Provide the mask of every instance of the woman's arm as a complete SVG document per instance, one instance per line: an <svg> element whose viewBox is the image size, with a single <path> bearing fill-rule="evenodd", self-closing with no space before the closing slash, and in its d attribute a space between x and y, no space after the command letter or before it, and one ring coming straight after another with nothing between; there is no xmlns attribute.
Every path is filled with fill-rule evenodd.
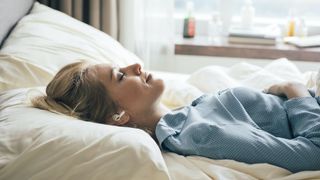
<svg viewBox="0 0 320 180"><path fill-rule="evenodd" d="M269 94L273 94L274 95L287 97L289 99L300 97L309 97L311 96L308 90L304 84L295 82L286 82L282 83L273 85L264 91L265 92Z"/></svg>

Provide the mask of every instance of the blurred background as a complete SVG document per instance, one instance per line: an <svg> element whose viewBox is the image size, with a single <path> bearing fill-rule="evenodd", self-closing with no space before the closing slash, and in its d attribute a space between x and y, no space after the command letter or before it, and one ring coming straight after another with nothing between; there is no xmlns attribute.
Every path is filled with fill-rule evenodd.
<svg viewBox="0 0 320 180"><path fill-rule="evenodd" d="M291 59L303 69L316 69L320 60L320 36L320 24L318 20L320 16L320 0L314 0L195 0L39 0L44 4L64 12L105 32L117 40L125 47L140 57L148 69L190 73L201 67L214 64L228 66L238 62L245 61L259 65L263 65L274 59L283 58Z"/></svg>

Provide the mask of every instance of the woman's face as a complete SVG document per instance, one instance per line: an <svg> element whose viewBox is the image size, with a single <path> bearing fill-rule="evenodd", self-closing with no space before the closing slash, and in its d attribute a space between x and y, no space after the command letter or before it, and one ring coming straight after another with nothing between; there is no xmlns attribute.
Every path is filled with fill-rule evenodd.
<svg viewBox="0 0 320 180"><path fill-rule="evenodd" d="M122 110L124 110L132 115L147 113L150 109L158 105L161 95L164 89L164 84L161 79L157 79L150 74L142 70L140 65L138 64L129 65L129 66L121 68L112 66L107 64L99 64L94 66L93 66L99 79L105 86L109 94L114 101L119 105Z"/></svg>

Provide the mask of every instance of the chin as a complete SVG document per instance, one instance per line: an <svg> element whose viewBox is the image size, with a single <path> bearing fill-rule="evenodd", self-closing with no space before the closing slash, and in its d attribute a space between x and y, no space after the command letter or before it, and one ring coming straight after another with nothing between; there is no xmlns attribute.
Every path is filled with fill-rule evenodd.
<svg viewBox="0 0 320 180"><path fill-rule="evenodd" d="M154 79L154 83L153 86L155 94L157 94L156 96L160 97L160 95L161 97L163 93L165 88L165 84L163 80L161 79Z"/></svg>
<svg viewBox="0 0 320 180"><path fill-rule="evenodd" d="M161 79L157 79L158 83L157 81L158 85L160 91L160 88L162 92L163 92L165 88L165 84L163 80Z"/></svg>

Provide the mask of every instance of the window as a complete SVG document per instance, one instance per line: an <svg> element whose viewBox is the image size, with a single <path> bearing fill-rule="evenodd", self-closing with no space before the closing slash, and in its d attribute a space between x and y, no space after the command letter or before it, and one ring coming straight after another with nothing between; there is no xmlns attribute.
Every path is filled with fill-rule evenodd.
<svg viewBox="0 0 320 180"><path fill-rule="evenodd" d="M306 21L308 25L315 25L320 26L319 20L320 14L320 9L319 11L320 4L320 0L252 0L252 4L255 9L255 20L269 21L284 22L289 15L289 12L292 11L296 17L302 18ZM194 8L195 16L198 17L202 16L203 17L207 16L208 18L214 12L219 12L219 8L221 3L225 3L231 10L228 11L232 13L231 15L236 22L240 18L241 8L246 1L244 0L182 0L175 0L175 14L184 14L186 11L186 2L191 1L194 3Z"/></svg>
<svg viewBox="0 0 320 180"><path fill-rule="evenodd" d="M288 36L320 35L320 9L320 0L251 0L254 11L254 16L253 23L250 19L251 10L246 11L248 19L247 23L241 21L241 16L246 16L241 12L247 0L175 0L175 14L176 54L191 55L196 55L232 57L268 59L274 59L282 57L287 57L288 59L312 61L317 59L319 55L319 51L315 48L307 50L302 50L288 45L282 44L281 38ZM243 32L255 34L257 32L264 31L270 35L275 35L279 36L280 46L259 46L252 48L253 45L232 45L232 43L223 43L229 37L223 37L233 30L243 30ZM183 19L187 13L186 4L190 1L194 3L194 15L196 19L195 39L185 39L181 36L184 25ZM219 14L222 23L213 24L217 19ZM254 27L249 29L244 26L252 27L252 23ZM222 39L222 41L216 41L216 39ZM289 20L290 14L293 15ZM189 48L193 48L191 52Z"/></svg>

